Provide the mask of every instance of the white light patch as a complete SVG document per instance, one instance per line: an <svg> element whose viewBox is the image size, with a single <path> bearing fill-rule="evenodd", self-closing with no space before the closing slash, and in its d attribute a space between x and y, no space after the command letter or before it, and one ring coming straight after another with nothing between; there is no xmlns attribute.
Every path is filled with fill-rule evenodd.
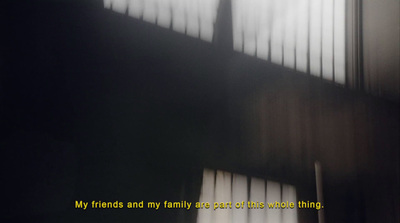
<svg viewBox="0 0 400 223"><path fill-rule="evenodd" d="M111 8L111 4L112 0L105 0L103 1L104 7L104 8L109 9Z"/></svg>
<svg viewBox="0 0 400 223"><path fill-rule="evenodd" d="M129 16L136 18L141 18L143 15L144 0L130 0L128 4L128 12Z"/></svg>
<svg viewBox="0 0 400 223"><path fill-rule="evenodd" d="M217 9L219 2L219 0L200 0L202 1L197 0L199 1L199 10L198 10L200 21L200 38L203 40L211 42L213 37L214 28L214 24L216 20L217 14Z"/></svg>
<svg viewBox="0 0 400 223"><path fill-rule="evenodd" d="M258 2L258 10L262 13L259 13L259 18L258 20L259 24L258 29L259 29L257 37L257 57L266 60L268 60L269 52L270 30L270 21L271 17L269 12L271 11L269 7L269 2L264 0L262 0Z"/></svg>
<svg viewBox="0 0 400 223"><path fill-rule="evenodd" d="M284 66L287 67L294 69L295 67L295 55L296 39L296 35L297 7L297 0L287 0L286 3L285 7L287 8L287 13L285 14L285 18L284 20L285 24L285 28L284 33L285 33L283 46L284 48Z"/></svg>
<svg viewBox="0 0 400 223"><path fill-rule="evenodd" d="M187 22L187 35L194 37L199 37L200 30L200 26L199 7L199 0L193 0L189 1L186 1Z"/></svg>
<svg viewBox="0 0 400 223"><path fill-rule="evenodd" d="M335 82L341 84L345 84L345 0L335 0L334 11L334 58Z"/></svg>
<svg viewBox="0 0 400 223"><path fill-rule="evenodd" d="M265 219L265 209L261 209L260 206L259 206L261 202L265 204L265 181L262 179L255 178L251 178L250 193L250 201L249 218L249 222L254 223L261 223L265 222L264 217Z"/></svg>
<svg viewBox="0 0 400 223"><path fill-rule="evenodd" d="M232 213L232 223L247 223L248 217L248 208L246 207L248 199L248 194L247 177L243 175L235 174L233 174L232 189L232 204L235 205L238 203L240 204L239 208L235 207Z"/></svg>
<svg viewBox="0 0 400 223"><path fill-rule="evenodd" d="M124 14L126 12L128 4L128 1L126 0L112 0L111 3L112 10L119 13Z"/></svg>
<svg viewBox="0 0 400 223"><path fill-rule="evenodd" d="M215 193L214 195L215 187L215 171L213 170L208 169L204 169L203 174L203 179L200 196L199 203L204 203L208 202L212 206L209 208L213 208L212 205L214 201L214 199ZM197 222L198 223L208 223L213 222L213 214L212 209L207 209L205 207L198 209Z"/></svg>
<svg viewBox="0 0 400 223"><path fill-rule="evenodd" d="M232 209L227 206L227 203L232 201L231 196L231 173L226 172L218 170L217 171L216 177L215 192L215 202L218 202L219 205L217 209L214 210L215 222L222 223L231 223L231 216ZM214 204L213 207L214 209Z"/></svg>
<svg viewBox="0 0 400 223"><path fill-rule="evenodd" d="M274 3L272 3L273 7L273 18L272 22L271 39L271 61L274 63L278 64L282 64L283 50L283 41L284 21L286 10L285 10L283 2L280 0L270 0Z"/></svg>
<svg viewBox="0 0 400 223"><path fill-rule="evenodd" d="M321 58L322 30L322 20L321 22L322 14L322 1L320 0L310 0L310 73L315 76L320 76L321 74Z"/></svg>
<svg viewBox="0 0 400 223"><path fill-rule="evenodd" d="M181 33L185 33L186 29L186 19L185 4L185 0L172 0L171 3L173 6L173 11L172 9L173 15L172 13L173 30Z"/></svg>
<svg viewBox="0 0 400 223"><path fill-rule="evenodd" d="M257 6L258 0L248 0L246 5L244 5L244 9L247 16L243 18L245 19L243 21L244 35L244 53L249 55L254 56L256 52L256 37L258 33L258 23L259 11L257 10Z"/></svg>
<svg viewBox="0 0 400 223"><path fill-rule="evenodd" d="M170 0L157 0L158 11L157 20L157 25L158 25L165 28L169 28L171 23L171 10L172 12Z"/></svg>
<svg viewBox="0 0 400 223"><path fill-rule="evenodd" d="M346 0L232 0L233 48L234 50L294 69L341 84L345 84L346 78L345 36L346 26L345 22ZM217 16L220 0L104 0L104 7L123 14L127 11L130 16L152 23L165 28L171 28L175 31L207 41L212 42L214 33L214 28Z"/></svg>
<svg viewBox="0 0 400 223"><path fill-rule="evenodd" d="M242 52L242 48L243 40L242 36L243 34L243 22L242 22L244 14L243 10L241 10L243 4L243 0L232 0L232 14L233 34L233 49L237 51Z"/></svg>
<svg viewBox="0 0 400 223"><path fill-rule="evenodd" d="M147 22L154 23L156 22L158 10L158 5L156 0L145 0L144 3L143 20Z"/></svg>
<svg viewBox="0 0 400 223"><path fill-rule="evenodd" d="M282 222L288 222L295 223L299 222L296 220L298 219L297 214L297 209L296 205L297 201L296 195L296 191L295 187L291 185L283 184L282 187L282 202L284 202L288 201L289 205L292 201L295 205L295 207L294 209L290 209L286 208L282 210Z"/></svg>
<svg viewBox="0 0 400 223"><path fill-rule="evenodd" d="M329 80L333 80L333 0L324 0L322 3L322 74L323 78Z"/></svg>
<svg viewBox="0 0 400 223"><path fill-rule="evenodd" d="M307 56L308 50L308 12L309 14L308 9L309 5L308 4L308 0L298 0L297 11L297 29L296 40L296 70L303 72L307 72L307 66L308 60Z"/></svg>
<svg viewBox="0 0 400 223"><path fill-rule="evenodd" d="M267 188L266 197L267 203L270 203L281 202L281 190L280 183L275 182L271 181L267 181ZM269 209L269 207L266 211L266 217L267 222L281 223L281 215L282 213L280 209Z"/></svg>
<svg viewBox="0 0 400 223"><path fill-rule="evenodd" d="M241 52L250 55L255 55L259 58L264 59L293 69L329 80L335 80L336 83L345 84L345 0L236 0L232 0L233 44L233 50Z"/></svg>
<svg viewBox="0 0 400 223"><path fill-rule="evenodd" d="M259 223L270 222L279 223L283 222L288 223L298 223L297 208L292 209L282 206L290 204L291 202L296 203L296 188L292 185L282 185L282 191L280 183L252 177L249 183L246 176L218 170L216 171L205 169L203 175L203 181L199 203L210 202L210 209L200 208L198 210L197 223ZM270 207L268 203L274 204L274 208ZM275 205L279 205L279 208L275 208Z"/></svg>

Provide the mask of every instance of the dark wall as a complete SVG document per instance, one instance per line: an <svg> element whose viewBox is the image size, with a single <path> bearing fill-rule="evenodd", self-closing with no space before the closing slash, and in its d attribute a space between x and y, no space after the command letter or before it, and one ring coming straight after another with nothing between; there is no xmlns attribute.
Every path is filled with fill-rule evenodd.
<svg viewBox="0 0 400 223"><path fill-rule="evenodd" d="M394 222L399 219L399 137L398 104L341 88L303 74L236 53L223 50L213 45L103 9L101 2L40 1L35 3L22 1L5 3L6 29L1 80L1 146L4 150L3 161L6 189L5 201L8 205L3 216L7 221L70 222L114 222L132 220L147 222L165 222L188 221L196 216L176 211L118 210L94 210L84 211L74 209L74 200L137 201L196 199L198 195L201 171L205 167L219 169L278 180L296 185L301 199L310 200L315 199L314 161L320 160L323 171L326 221L359 222ZM303 222L316 221L316 213L299 213Z"/></svg>

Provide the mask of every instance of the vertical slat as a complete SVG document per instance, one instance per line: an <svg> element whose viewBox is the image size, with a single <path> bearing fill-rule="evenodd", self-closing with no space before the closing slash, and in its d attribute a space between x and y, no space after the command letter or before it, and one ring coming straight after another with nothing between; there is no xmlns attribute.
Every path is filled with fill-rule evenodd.
<svg viewBox="0 0 400 223"><path fill-rule="evenodd" d="M334 24L334 58L335 82L341 84L345 84L345 4L345 0L335 0L334 5L335 3L334 10L334 19L335 17Z"/></svg>
<svg viewBox="0 0 400 223"><path fill-rule="evenodd" d="M235 174L233 174L232 189L232 205L236 204L236 202L244 202L243 208L241 207L237 208L235 207L231 207L233 208L232 217L232 223L247 223L248 221L248 209L246 205L247 201L249 200L248 195L247 177L243 175Z"/></svg>
<svg viewBox="0 0 400 223"><path fill-rule="evenodd" d="M112 10L116 12L124 14L126 12L128 1L126 0L112 0L111 2L112 6Z"/></svg>
<svg viewBox="0 0 400 223"><path fill-rule="evenodd" d="M187 35L194 37L198 37L199 35L199 28L200 30L199 23L199 15L198 10L199 0L192 0L188 1L189 0L185 1L186 7L185 11L187 16L186 15L187 23Z"/></svg>
<svg viewBox="0 0 400 223"><path fill-rule="evenodd" d="M257 28L256 30L257 16L258 12L256 8L256 6L257 0L246 0L246 6L245 4L243 9L245 13L243 24L244 23L243 27L244 29L244 53L249 55L254 56L256 51L256 38Z"/></svg>
<svg viewBox="0 0 400 223"><path fill-rule="evenodd" d="M211 205L210 209L211 208L214 201L215 191L215 171L213 170L208 169L204 169L203 175L203 179L200 196L199 203L205 202L209 202ZM198 209L197 222L198 223L213 223L213 211L209 209Z"/></svg>
<svg viewBox="0 0 400 223"><path fill-rule="evenodd" d="M310 54L310 71L311 75L317 76L321 76L320 70L321 72L321 62L322 50L321 46L322 36L322 20L321 22L322 14L322 0L310 0L310 37L309 35L310 41L310 48L309 46Z"/></svg>
<svg viewBox="0 0 400 223"><path fill-rule="evenodd" d="M171 0L172 8L172 19L173 27L172 25L173 30L181 33L185 33L186 28L185 13L185 0Z"/></svg>
<svg viewBox="0 0 400 223"><path fill-rule="evenodd" d="M322 59L322 77L327 80L333 80L333 24L333 0L324 0L322 3Z"/></svg>
<svg viewBox="0 0 400 223"><path fill-rule="evenodd" d="M315 169L316 183L317 197L317 201L323 204L323 192L322 175L322 171L321 167L320 162L316 161L315 164ZM319 211L318 209L318 222L320 223L324 223L325 221L324 213L324 209L320 209Z"/></svg>
<svg viewBox="0 0 400 223"><path fill-rule="evenodd" d="M109 9L111 8L112 0L105 0L103 1L104 5L104 8Z"/></svg>
<svg viewBox="0 0 400 223"><path fill-rule="evenodd" d="M309 12L308 7L309 9L308 1L310 0L298 0L297 10L297 14L296 43L296 70L303 72L307 72L307 64L308 60L307 56L308 50L308 14Z"/></svg>
<svg viewBox="0 0 400 223"><path fill-rule="evenodd" d="M251 178L250 193L250 203L254 202L257 206L257 201L259 205L260 201L261 202L265 203L265 182L263 179L253 178L255 177ZM249 209L249 222L252 223L261 223L265 222L265 209L261 209L253 207Z"/></svg>
<svg viewBox="0 0 400 223"><path fill-rule="evenodd" d="M158 9L157 20L157 24L162 27L167 28L171 27L170 26L171 20L171 4L170 0L157 0Z"/></svg>
<svg viewBox="0 0 400 223"><path fill-rule="evenodd" d="M287 67L295 69L295 56L296 34L296 25L297 17L296 19L297 13L297 5L298 1L296 0L287 0L286 3L285 7L287 8L287 12L285 15L285 19L284 21L285 25L285 29L284 34L285 32L284 41L284 66Z"/></svg>
<svg viewBox="0 0 400 223"><path fill-rule="evenodd" d="M257 57L266 60L268 60L269 50L269 43L270 32L269 21L270 16L269 13L270 9L269 8L269 1L267 0L261 0L259 3L258 9L260 10L259 19L259 29L257 37Z"/></svg>
<svg viewBox="0 0 400 223"><path fill-rule="evenodd" d="M242 47L243 41L242 36L243 28L242 26L244 13L242 9L242 6L244 2L243 0L232 0L232 13L233 33L233 49L237 51L242 51Z"/></svg>
<svg viewBox="0 0 400 223"><path fill-rule="evenodd" d="M157 10L156 0L145 0L144 3L144 9L143 16L143 20L147 22L154 23L152 24L156 23L157 15Z"/></svg>
<svg viewBox="0 0 400 223"><path fill-rule="evenodd" d="M282 222L289 223L297 223L297 203L296 205L297 200L296 195L296 191L295 187L291 185L283 184L282 187L282 202L284 202L288 201L289 203L292 202L295 204L295 208L293 209L289 209L287 208L282 210Z"/></svg>
<svg viewBox="0 0 400 223"><path fill-rule="evenodd" d="M201 0L199 5L200 29L200 38L203 40L210 42L212 41L213 33L214 29L213 25L214 25L216 19L217 11L218 0Z"/></svg>
<svg viewBox="0 0 400 223"><path fill-rule="evenodd" d="M129 6L128 12L129 16L136 18L141 18L143 16L143 12L144 0L130 0L129 4L128 2L128 8Z"/></svg>
<svg viewBox="0 0 400 223"><path fill-rule="evenodd" d="M230 202L232 201L231 192L231 173L226 172L218 170L217 171L216 175L215 194L215 202L221 203L221 202L225 204L226 206L226 202ZM221 209L219 208L213 211L216 223L231 223L232 211L231 209Z"/></svg>
<svg viewBox="0 0 400 223"><path fill-rule="evenodd" d="M266 199L267 203L270 203L281 202L281 188L280 183L271 181L267 181L266 195ZM282 218L281 214L281 209L271 209L267 208L266 213L267 222L281 223Z"/></svg>
<svg viewBox="0 0 400 223"><path fill-rule="evenodd" d="M271 0L271 2L273 6L273 12L274 12L272 24L271 37L271 62L278 64L282 64L283 52L282 47L283 49L283 35L284 19L283 21L284 9L283 4L281 0Z"/></svg>

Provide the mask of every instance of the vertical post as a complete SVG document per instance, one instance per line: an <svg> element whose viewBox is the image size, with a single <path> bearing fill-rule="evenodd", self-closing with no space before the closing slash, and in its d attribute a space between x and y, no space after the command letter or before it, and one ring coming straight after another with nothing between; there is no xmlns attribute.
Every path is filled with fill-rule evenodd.
<svg viewBox="0 0 400 223"><path fill-rule="evenodd" d="M315 169L316 183L317 201L323 204L323 191L322 186L323 188L322 179L322 173L321 166L319 161L316 161L315 164ZM324 211L323 207L322 209L318 210L318 222L321 223L325 223Z"/></svg>
<svg viewBox="0 0 400 223"><path fill-rule="evenodd" d="M346 2L346 83L347 87L355 89L364 89L363 63L363 50L362 27L362 0L351 0Z"/></svg>

